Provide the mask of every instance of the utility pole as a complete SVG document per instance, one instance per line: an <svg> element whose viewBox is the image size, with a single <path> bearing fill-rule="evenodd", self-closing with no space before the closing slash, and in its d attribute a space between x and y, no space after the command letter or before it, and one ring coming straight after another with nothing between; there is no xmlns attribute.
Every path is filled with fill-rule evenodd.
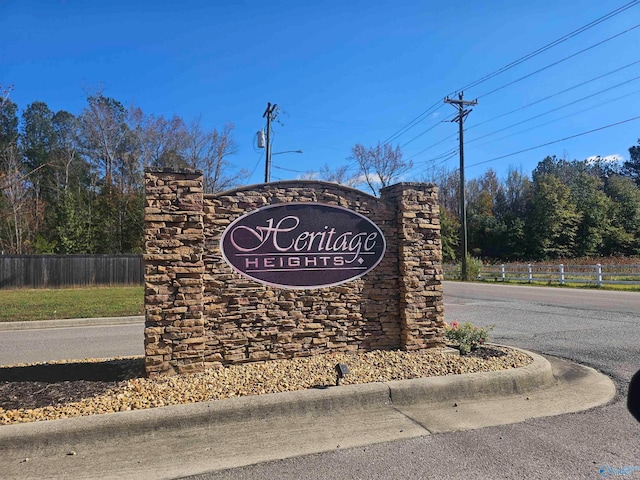
<svg viewBox="0 0 640 480"><path fill-rule="evenodd" d="M277 115L277 104L268 103L265 111L262 118L267 118L266 145L265 183L270 182L271 166L271 121L275 119Z"/></svg>
<svg viewBox="0 0 640 480"><path fill-rule="evenodd" d="M463 100L463 92L459 92L457 100L451 99L447 96L443 101L452 105L458 110L458 115L450 122L458 122L459 126L459 132L460 178L460 210L461 230L460 234L461 238L461 252L462 256L461 265L461 281L468 281L467 268L467 253L468 249L467 232L466 204L465 193L464 160L464 129L463 125L466 117L472 110L464 107L477 105L477 100L471 101L467 101Z"/></svg>

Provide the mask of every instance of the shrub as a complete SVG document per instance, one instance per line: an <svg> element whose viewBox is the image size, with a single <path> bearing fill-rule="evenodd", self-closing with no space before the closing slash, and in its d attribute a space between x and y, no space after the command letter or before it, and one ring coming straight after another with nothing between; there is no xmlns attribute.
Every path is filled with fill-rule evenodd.
<svg viewBox="0 0 640 480"><path fill-rule="evenodd" d="M489 341L489 333L495 328L495 324L487 327L477 327L468 322L461 325L456 320L449 325L445 324L445 335L447 339L458 344L458 348L461 355L468 355L471 351L481 347Z"/></svg>
<svg viewBox="0 0 640 480"><path fill-rule="evenodd" d="M476 280L480 274L483 265L482 261L478 258L467 255L466 259L467 275L467 280ZM461 279L462 277L462 264L458 263L456 267L456 278Z"/></svg>

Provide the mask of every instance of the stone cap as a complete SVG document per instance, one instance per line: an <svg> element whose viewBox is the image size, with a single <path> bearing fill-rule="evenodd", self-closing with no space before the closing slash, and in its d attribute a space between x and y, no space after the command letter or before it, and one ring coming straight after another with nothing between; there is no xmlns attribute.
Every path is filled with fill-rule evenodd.
<svg viewBox="0 0 640 480"><path fill-rule="evenodd" d="M314 179L296 179L294 180L284 180L273 182L248 185L242 186L229 190L208 194L206 195L215 197L232 195L245 190L254 190L257 188L266 189L273 188L300 187L302 188L316 186L336 188L346 191L350 191L373 199L380 200L379 198L359 189L332 182Z"/></svg>
<svg viewBox="0 0 640 480"><path fill-rule="evenodd" d="M203 175L203 171L194 168L186 167L182 167L178 168L174 167L147 167L144 169L144 173L155 173L176 174L199 175Z"/></svg>
<svg viewBox="0 0 640 480"><path fill-rule="evenodd" d="M437 184L433 183L425 182L400 182L395 184L384 187L380 189L380 192L392 191L392 190L412 188L413 189L437 189Z"/></svg>

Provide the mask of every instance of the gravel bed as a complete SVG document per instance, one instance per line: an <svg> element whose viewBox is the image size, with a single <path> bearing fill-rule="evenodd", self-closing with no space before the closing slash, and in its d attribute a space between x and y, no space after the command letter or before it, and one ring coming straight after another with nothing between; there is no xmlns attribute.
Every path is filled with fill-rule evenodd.
<svg viewBox="0 0 640 480"><path fill-rule="evenodd" d="M298 390L336 384L335 364L341 363L347 364L350 372L340 384L352 384L501 370L520 367L531 363L532 359L522 352L505 347L487 346L464 357L438 350L421 353L397 351L378 351L362 353L337 353L292 359L229 366L195 374L149 379L142 377L143 361L141 357L134 358L103 360L88 359L84 361L0 367L0 425L115 412L205 401L243 396Z"/></svg>

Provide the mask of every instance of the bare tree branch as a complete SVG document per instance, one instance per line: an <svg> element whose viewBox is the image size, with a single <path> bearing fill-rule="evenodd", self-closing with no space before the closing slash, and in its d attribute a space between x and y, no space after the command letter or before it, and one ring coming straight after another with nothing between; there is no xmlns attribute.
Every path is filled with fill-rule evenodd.
<svg viewBox="0 0 640 480"><path fill-rule="evenodd" d="M378 195L379 189L389 185L407 171L412 168L413 164L411 161L403 161L400 147L393 148L389 143L382 144L379 143L374 147L367 148L360 144L356 144L353 148L350 160L356 161L366 184L372 191L374 195Z"/></svg>
<svg viewBox="0 0 640 480"><path fill-rule="evenodd" d="M204 192L212 193L234 188L250 175L246 170L232 172L232 165L227 158L237 153L238 149L231 135L234 125L227 123L221 133L217 130L206 131L202 128L199 118L188 127L186 146L184 153L184 157L187 163L192 167L203 171L204 181Z"/></svg>
<svg viewBox="0 0 640 480"><path fill-rule="evenodd" d="M319 176L322 180L350 187L355 187L359 182L358 175L349 174L349 165L344 165L332 170L326 163L319 172Z"/></svg>
<svg viewBox="0 0 640 480"><path fill-rule="evenodd" d="M10 85L7 87L0 85L0 111L2 111L4 107L5 104L9 101L9 97L11 92L13 89L13 85Z"/></svg>

